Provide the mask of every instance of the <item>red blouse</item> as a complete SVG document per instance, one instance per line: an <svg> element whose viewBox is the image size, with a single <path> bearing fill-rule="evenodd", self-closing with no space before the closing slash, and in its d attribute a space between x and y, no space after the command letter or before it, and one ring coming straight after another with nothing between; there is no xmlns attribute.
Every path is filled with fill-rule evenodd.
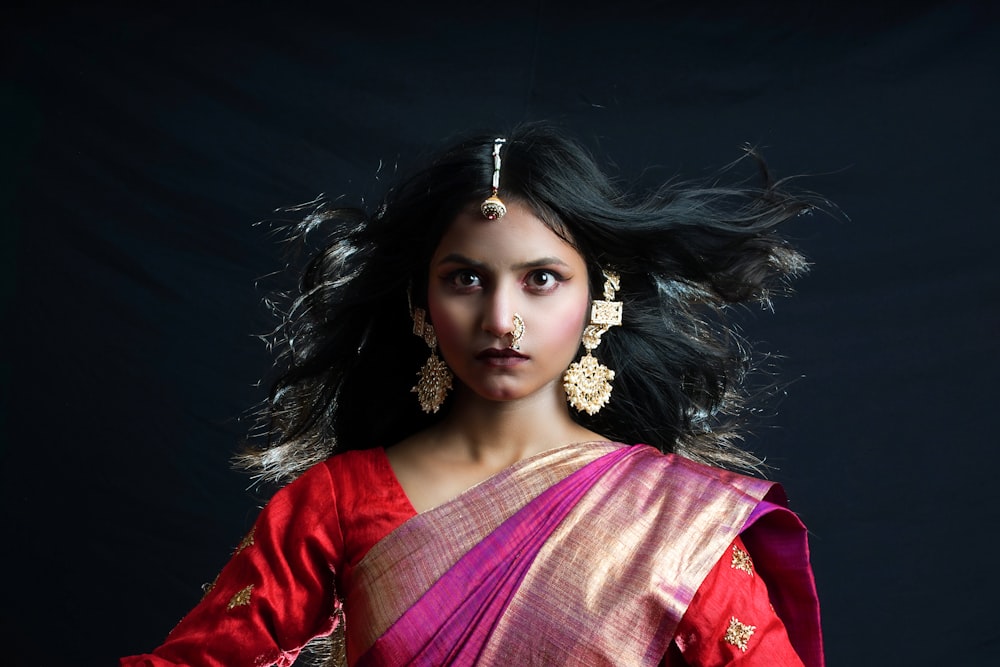
<svg viewBox="0 0 1000 667"><path fill-rule="evenodd" d="M311 468L293 483L281 489L263 509L254 526L199 604L178 624L155 653L121 658L121 667L234 667L240 665L291 665L305 643L334 629L336 587L349 578L368 550L416 513L394 474L382 448L345 452ZM728 548L698 590L678 628L663 666L766 665L770 667L801 666L783 625L771 607L766 586L756 573L739 537Z"/></svg>

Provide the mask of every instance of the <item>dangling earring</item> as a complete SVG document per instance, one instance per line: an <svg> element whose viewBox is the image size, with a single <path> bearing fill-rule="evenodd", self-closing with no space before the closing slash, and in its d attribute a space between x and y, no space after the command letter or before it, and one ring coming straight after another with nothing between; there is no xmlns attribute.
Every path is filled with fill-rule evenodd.
<svg viewBox="0 0 1000 667"><path fill-rule="evenodd" d="M416 385L410 391L416 394L422 410L426 413L436 413L444 402L447 393L452 387L453 375L445 362L437 356L436 350L437 344L436 335L432 325L426 321L426 312L421 308L414 308L413 313L414 322L413 333L422 338L431 350L430 356L418 373L419 379Z"/></svg>
<svg viewBox="0 0 1000 667"><path fill-rule="evenodd" d="M609 402L612 389L611 382L615 376L614 371L599 363L592 353L600 344L602 335L611 327L622 324L622 303L614 300L616 293L620 288L619 274L612 271L602 271L605 277L604 292L604 300L595 300L592 304L590 320L584 331L582 341L587 353L579 361L571 364L564 374L563 383L569 404L579 411L594 415Z"/></svg>
<svg viewBox="0 0 1000 667"><path fill-rule="evenodd" d="M518 313L514 313L512 325L512 329L510 333L512 339L507 348L516 351L520 349L520 342L525 332L525 325L523 319Z"/></svg>

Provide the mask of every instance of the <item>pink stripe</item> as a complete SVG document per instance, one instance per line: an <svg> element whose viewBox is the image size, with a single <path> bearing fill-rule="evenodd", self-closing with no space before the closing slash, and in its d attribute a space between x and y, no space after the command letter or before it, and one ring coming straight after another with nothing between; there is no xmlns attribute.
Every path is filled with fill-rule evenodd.
<svg viewBox="0 0 1000 667"><path fill-rule="evenodd" d="M599 478L623 459L642 448L619 448L597 459L548 489L506 521L464 556L358 660L359 667L389 664L438 665L474 665L494 628L539 552L551 534Z"/></svg>

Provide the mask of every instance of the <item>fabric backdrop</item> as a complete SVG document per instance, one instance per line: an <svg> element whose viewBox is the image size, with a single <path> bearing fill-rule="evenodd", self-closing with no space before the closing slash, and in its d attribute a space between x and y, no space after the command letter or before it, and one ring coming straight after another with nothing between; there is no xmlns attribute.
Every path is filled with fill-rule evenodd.
<svg viewBox="0 0 1000 667"><path fill-rule="evenodd" d="M802 184L829 197L846 215L798 219L790 230L815 265L772 315L752 308L739 315L745 335L776 356L777 379L790 385L747 442L769 462L809 527L831 665L986 665L1000 648L994 529L1000 526L994 464L1000 317L997 207L998 13L993 2L785 3L538 2L329 4L322 10L263 2L67 7L49 3L2 11L3 166L0 262L3 591L0 624L3 665L99 665L155 646L200 595L251 523L265 495L227 463L250 425L243 416L265 393L255 382L268 373L269 355L258 337L272 325L261 299L281 284L283 260L269 224L276 209L326 195L370 202L396 168L456 132L546 118L561 124L609 161L622 179L655 182L672 176L703 177L739 156L744 142L760 147L778 177L805 174Z"/></svg>

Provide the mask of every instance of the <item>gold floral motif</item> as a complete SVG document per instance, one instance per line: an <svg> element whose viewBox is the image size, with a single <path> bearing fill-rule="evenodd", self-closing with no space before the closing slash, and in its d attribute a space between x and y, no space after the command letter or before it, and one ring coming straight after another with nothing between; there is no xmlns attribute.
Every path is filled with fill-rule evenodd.
<svg viewBox="0 0 1000 667"><path fill-rule="evenodd" d="M416 393L422 410L427 413L437 413L444 401L447 393L452 387L453 376L446 363L437 356L436 351L437 342L436 333L432 325L427 321L426 312L421 308L415 308L412 312L414 325L413 333L424 340L431 352L430 356L422 368L417 374L419 379L416 385L411 388L411 392Z"/></svg>
<svg viewBox="0 0 1000 667"><path fill-rule="evenodd" d="M723 640L744 652L747 650L749 640L756 629L756 626L748 625L742 623L732 616Z"/></svg>
<svg viewBox="0 0 1000 667"><path fill-rule="evenodd" d="M733 569L740 570L748 574L752 577L754 574L754 568L752 560L748 552L742 549L738 545L733 545L733 551L732 555L731 566Z"/></svg>
<svg viewBox="0 0 1000 667"><path fill-rule="evenodd" d="M230 600L227 606L227 610L231 610L237 607L247 605L251 602L251 597L254 586L251 584L237 592Z"/></svg>
<svg viewBox="0 0 1000 667"><path fill-rule="evenodd" d="M233 555L238 554L248 547L254 545L255 526L249 532L243 539L237 547Z"/></svg>
<svg viewBox="0 0 1000 667"><path fill-rule="evenodd" d="M599 363L589 352L578 362L573 362L564 373L563 382L568 401L575 409L594 415L604 406L608 404L612 389L610 382L615 378L615 372Z"/></svg>
<svg viewBox="0 0 1000 667"><path fill-rule="evenodd" d="M411 388L411 392L416 393L420 406L425 413L437 413L444 401L447 393L452 387L453 377L446 363L433 352L418 373L419 379L416 385Z"/></svg>

